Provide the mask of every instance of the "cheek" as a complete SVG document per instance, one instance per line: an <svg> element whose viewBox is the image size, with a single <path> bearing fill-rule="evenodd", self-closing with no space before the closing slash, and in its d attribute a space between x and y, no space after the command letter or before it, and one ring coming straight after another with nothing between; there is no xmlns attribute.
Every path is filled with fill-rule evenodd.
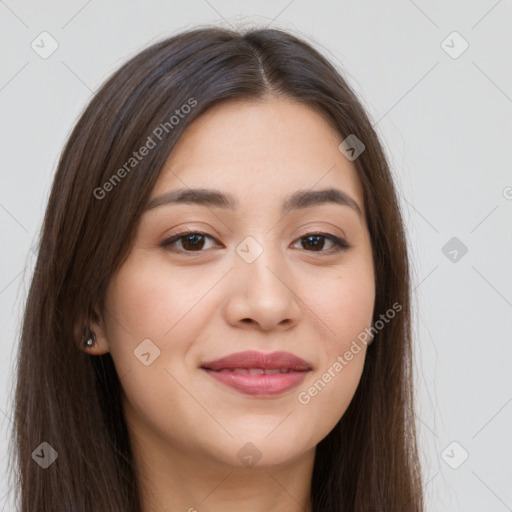
<svg viewBox="0 0 512 512"><path fill-rule="evenodd" d="M359 265L352 265L321 281L321 286L318 293L311 297L310 307L322 321L318 325L323 334L323 347L320 363L316 371L298 391L297 400L303 413L308 417L317 442L331 431L347 409L357 389L363 371L366 351L366 345L358 337L371 325L375 299L375 290L373 268L370 264L363 262Z"/></svg>
<svg viewBox="0 0 512 512"><path fill-rule="evenodd" d="M151 265L144 263L141 259L133 258L125 263L111 283L107 295L106 308L112 314L108 323L107 336L111 354L124 391L125 406L132 421L136 421L137 428L147 428L138 423L138 419L144 418L163 436L176 436L181 439L189 435L195 419L205 413L186 391L190 386L186 383L189 369L185 362L190 348L204 330L204 324L208 319L201 309L200 299L215 282L212 277L206 282L185 271L169 273L168 268L153 261ZM175 418L188 419L180 423Z"/></svg>
<svg viewBox="0 0 512 512"><path fill-rule="evenodd" d="M343 301L338 297L337 306L330 321L330 327L335 334L330 333L330 337L325 336L320 357L321 361L316 370L311 376L299 389L296 397L300 414L306 423L302 431L304 436L306 432L311 434L311 442L315 444L325 437L335 426L348 408L358 387L364 367L366 351L366 346L358 337L371 323L373 307L373 295L371 287L367 292L359 295L352 295L349 300Z"/></svg>
<svg viewBox="0 0 512 512"><path fill-rule="evenodd" d="M323 276L321 280L317 280L316 286L309 288L317 290L314 295L309 294L310 306L322 321L324 337L328 351L332 354L336 351L342 350L366 328L371 325L375 300L375 289L373 269L371 265L363 261L335 271L331 276Z"/></svg>
<svg viewBox="0 0 512 512"><path fill-rule="evenodd" d="M130 382L140 376L148 387L158 368L160 378L165 378L164 368L169 368L171 358L183 358L190 340L194 339L199 325L190 321L201 290L196 290L190 275L186 278L179 273L170 276L162 266L155 264L150 265L135 257L128 259L110 284L106 297L107 323L107 337L109 348L119 376L130 375ZM188 326L188 335L183 337L182 328ZM144 363L150 363L147 367Z"/></svg>
<svg viewBox="0 0 512 512"><path fill-rule="evenodd" d="M303 437L309 434L309 444L315 445L328 435L345 413L351 402L358 387L364 365L365 347L359 349L359 353L352 355L350 361L344 358L344 351L340 355L336 354L329 358L329 363L318 371L299 391L297 395L298 409L297 417L303 419L304 424L300 430Z"/></svg>
<svg viewBox="0 0 512 512"><path fill-rule="evenodd" d="M170 272L168 266L153 262L149 265L149 258L145 261L135 258L133 262L127 262L113 281L107 296L117 323L124 328L123 336L130 334L132 338L153 338L158 341L173 337L173 330L178 329L185 323L193 329L194 323L189 321L194 315L194 308L200 300L206 289L212 286L215 281L210 275L210 280L197 279L191 271Z"/></svg>

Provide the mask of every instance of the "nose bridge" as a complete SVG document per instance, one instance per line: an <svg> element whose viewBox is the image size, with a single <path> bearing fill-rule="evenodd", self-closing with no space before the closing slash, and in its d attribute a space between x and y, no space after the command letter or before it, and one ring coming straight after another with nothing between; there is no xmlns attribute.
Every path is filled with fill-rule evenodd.
<svg viewBox="0 0 512 512"><path fill-rule="evenodd" d="M248 236L235 248L236 253L232 278L236 280L232 290L231 300L236 306L230 311L236 311L237 321L252 319L266 329L285 321L295 320L299 312L295 296L289 284L289 274L286 270L286 263L285 256L272 240L272 236L263 236L258 240L254 237Z"/></svg>
<svg viewBox="0 0 512 512"><path fill-rule="evenodd" d="M257 239L252 236L247 236L236 248L237 256L235 266L235 270L240 271L239 275L241 279L247 279L246 284L250 285L254 284L258 287L264 286L268 289L276 287L280 288L284 285L282 281L287 277L285 276L278 278L279 274L286 274L286 269L285 255L282 254L280 248L275 246L276 243L272 236L262 235Z"/></svg>

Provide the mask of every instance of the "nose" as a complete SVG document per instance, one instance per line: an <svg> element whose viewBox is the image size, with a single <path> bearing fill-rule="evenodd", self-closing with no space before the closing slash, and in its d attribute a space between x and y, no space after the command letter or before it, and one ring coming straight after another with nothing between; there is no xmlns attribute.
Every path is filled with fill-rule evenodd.
<svg viewBox="0 0 512 512"><path fill-rule="evenodd" d="M293 277L283 257L266 249L256 260L251 263L246 262L243 258L236 256L234 268L230 273L228 300L225 306L225 315L228 323L239 328L255 328L262 331L281 330L287 330L296 325L301 314L300 300L294 288Z"/></svg>

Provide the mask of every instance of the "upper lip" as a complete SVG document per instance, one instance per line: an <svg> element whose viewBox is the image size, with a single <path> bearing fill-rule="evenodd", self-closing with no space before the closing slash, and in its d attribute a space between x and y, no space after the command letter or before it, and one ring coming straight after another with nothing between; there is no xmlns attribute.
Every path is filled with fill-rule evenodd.
<svg viewBox="0 0 512 512"><path fill-rule="evenodd" d="M203 363L202 368L211 370L251 368L271 369L282 368L298 371L307 371L312 369L309 363L297 356L291 353L280 351L269 353L265 353L254 351L245 351L231 354L216 360Z"/></svg>

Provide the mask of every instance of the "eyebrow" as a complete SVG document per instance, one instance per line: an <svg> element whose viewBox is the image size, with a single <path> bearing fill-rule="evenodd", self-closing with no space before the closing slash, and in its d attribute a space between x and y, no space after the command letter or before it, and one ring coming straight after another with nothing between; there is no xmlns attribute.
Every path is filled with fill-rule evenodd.
<svg viewBox="0 0 512 512"><path fill-rule="evenodd" d="M210 207L214 207L235 210L239 204L237 200L234 196L216 190L200 188L193 189L189 188L185 189L178 189L156 197L149 201L145 211L151 210L160 206L172 204L195 204ZM293 210L307 208L324 204L336 204L350 207L357 212L359 216L363 215L358 203L341 190L333 188L326 189L314 191L308 190L299 190L285 199L282 206L282 213L285 214Z"/></svg>

